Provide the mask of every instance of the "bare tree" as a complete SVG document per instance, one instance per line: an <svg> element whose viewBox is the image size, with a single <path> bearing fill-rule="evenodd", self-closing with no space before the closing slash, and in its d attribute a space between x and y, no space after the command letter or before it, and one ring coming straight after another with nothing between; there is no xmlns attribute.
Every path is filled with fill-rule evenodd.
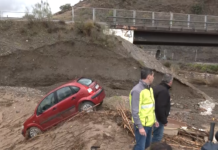
<svg viewBox="0 0 218 150"><path fill-rule="evenodd" d="M50 20L52 18L52 14L51 9L48 2L43 2L45 1L41 0L41 3L37 3L33 6L31 7L33 8L32 13L35 19L43 20L46 19Z"/></svg>

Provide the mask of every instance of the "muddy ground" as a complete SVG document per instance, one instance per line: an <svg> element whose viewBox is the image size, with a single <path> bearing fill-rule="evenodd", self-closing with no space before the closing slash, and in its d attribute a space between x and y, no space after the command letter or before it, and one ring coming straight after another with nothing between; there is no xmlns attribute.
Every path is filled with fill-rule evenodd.
<svg viewBox="0 0 218 150"><path fill-rule="evenodd" d="M115 43L114 47L110 47L100 44L94 44L87 38L78 34L66 25L58 25L58 32L54 32L50 33L50 28L54 28L54 26L50 27L44 25L39 28L34 26L30 28L28 24L15 23L11 23L9 30L1 30L0 41L1 50L0 63L0 125L0 149L12 150L29 149L79 149L83 150L90 149L90 146L102 140L102 149L128 149L128 146L132 144L133 140L125 131L116 124L112 114L106 115L107 111L103 110L95 114L82 117L78 120L71 121L65 124L47 132L37 139L30 141L25 141L21 134L21 128L22 124L33 112L38 102L42 96L50 90L65 82L81 76L88 77L97 80L105 89L107 103L116 105L119 98L118 96L126 96L125 102L128 103L128 95L131 89L138 81L140 77L140 70L142 63L136 60L127 52L126 48L130 48L136 51L135 47L130 44L124 48L122 41ZM191 88L182 84L176 79L171 91L172 101L178 105L172 106L171 116L179 120L187 122L187 124L201 128L203 124L207 124L213 116L202 116L198 113L202 112L196 105L197 103L205 100L202 96ZM162 74L155 71L155 81L153 86L161 82ZM139 54L144 60L148 60L149 55ZM218 109L215 109L214 113L218 113Z"/></svg>
<svg viewBox="0 0 218 150"><path fill-rule="evenodd" d="M70 150L89 150L92 145L101 146L100 150L117 149L124 150L128 150L130 145L134 142L132 137L127 134L121 127L117 125L116 121L116 113L109 111L100 111L88 114L84 114L76 117L64 123L62 123L51 129L39 137L35 139L26 141L21 134L21 127L23 123L33 112L38 102L41 97L42 93L41 91L28 88L20 88L4 87L0 87L0 111L3 117L0 123L0 150L28 150L32 149L37 150L63 149Z"/></svg>

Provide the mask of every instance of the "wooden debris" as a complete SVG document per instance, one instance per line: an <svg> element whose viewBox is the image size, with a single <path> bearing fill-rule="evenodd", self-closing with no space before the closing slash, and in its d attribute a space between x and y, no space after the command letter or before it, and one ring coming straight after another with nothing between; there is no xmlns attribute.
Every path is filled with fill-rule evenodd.
<svg viewBox="0 0 218 150"><path fill-rule="evenodd" d="M165 140L168 144L174 147L181 148L189 150L194 150L199 149L204 145L205 141L205 136L206 138L209 134L209 133L205 131L201 131L197 129L193 129L192 127L187 127L187 129L179 129L178 135L174 136L172 136L164 135L163 141ZM122 123L121 123L124 129L125 129L129 132L134 136L134 128L133 124L131 120L131 113L130 111L125 109L124 105L121 102L117 108L118 113L122 118Z"/></svg>

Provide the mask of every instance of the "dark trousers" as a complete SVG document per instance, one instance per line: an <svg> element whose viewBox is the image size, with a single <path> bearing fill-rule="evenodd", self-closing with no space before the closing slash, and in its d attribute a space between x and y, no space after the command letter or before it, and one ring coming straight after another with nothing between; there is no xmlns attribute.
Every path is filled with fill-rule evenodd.
<svg viewBox="0 0 218 150"><path fill-rule="evenodd" d="M134 150L144 150L150 146L151 142L152 127L144 127L146 134L146 136L142 136L139 132L139 129L134 125L135 136L136 140L136 145L134 146Z"/></svg>

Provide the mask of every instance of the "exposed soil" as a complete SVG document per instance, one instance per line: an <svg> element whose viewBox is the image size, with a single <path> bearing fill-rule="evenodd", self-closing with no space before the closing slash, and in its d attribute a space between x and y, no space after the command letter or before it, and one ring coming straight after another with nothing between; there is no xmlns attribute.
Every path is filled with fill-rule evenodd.
<svg viewBox="0 0 218 150"><path fill-rule="evenodd" d="M32 89L22 88L0 87L0 113L2 116L0 123L0 150L27 150L31 149L50 150L56 149L71 150L90 150L91 146L99 146L102 148L99 150L117 149L126 150L130 149L129 147L133 142L133 138L126 133L121 127L117 125L115 121L114 122L116 113L109 111L100 111L96 113L87 114L81 115L67 122L58 125L52 129L46 132L39 137L32 140L25 140L21 133L21 127L23 123L33 112L42 93L40 91Z"/></svg>
<svg viewBox="0 0 218 150"><path fill-rule="evenodd" d="M101 148L106 150L109 149L128 149L129 145L133 142L132 138L125 133L120 127L118 127L113 119L113 113L109 118L102 109L99 113L84 116L79 119L72 121L47 132L40 137L30 141L25 141L21 134L21 125L33 112L39 100L45 93L63 83L81 76L92 78L102 85L106 92L107 98L105 99L106 103L112 103L116 105L117 100L107 100L111 97L119 95L127 96L126 102L128 103L128 95L131 89L138 81L140 77L140 69L143 64L148 67L155 68L155 81L153 86L157 84L161 81L163 69L164 67L151 56L145 54L132 45L118 40L114 43L114 47L105 46L104 44L93 44L90 39L92 37L85 37L77 34L67 25L49 26L43 24L29 28L28 23L15 23L11 22L10 30L1 30L0 41L0 46L4 45L0 50L0 83L0 118L0 149L12 150L29 149L82 149L87 150L97 142L102 141ZM178 117L189 124L200 127L202 123L207 123L212 118L199 115L200 111L194 107L199 102L204 100L202 96L192 88L185 85L175 79L173 87L171 91L173 102L180 104L182 106L173 106L172 116ZM28 34L21 34L21 29L25 29ZM56 29L58 32L47 33L51 29ZM137 55L141 56L140 58L143 62L139 61L136 57L131 57ZM32 30L38 33L31 36ZM13 86L18 88L6 87L8 86ZM61 35L59 30L64 31ZM134 52L127 51L131 49Z"/></svg>

